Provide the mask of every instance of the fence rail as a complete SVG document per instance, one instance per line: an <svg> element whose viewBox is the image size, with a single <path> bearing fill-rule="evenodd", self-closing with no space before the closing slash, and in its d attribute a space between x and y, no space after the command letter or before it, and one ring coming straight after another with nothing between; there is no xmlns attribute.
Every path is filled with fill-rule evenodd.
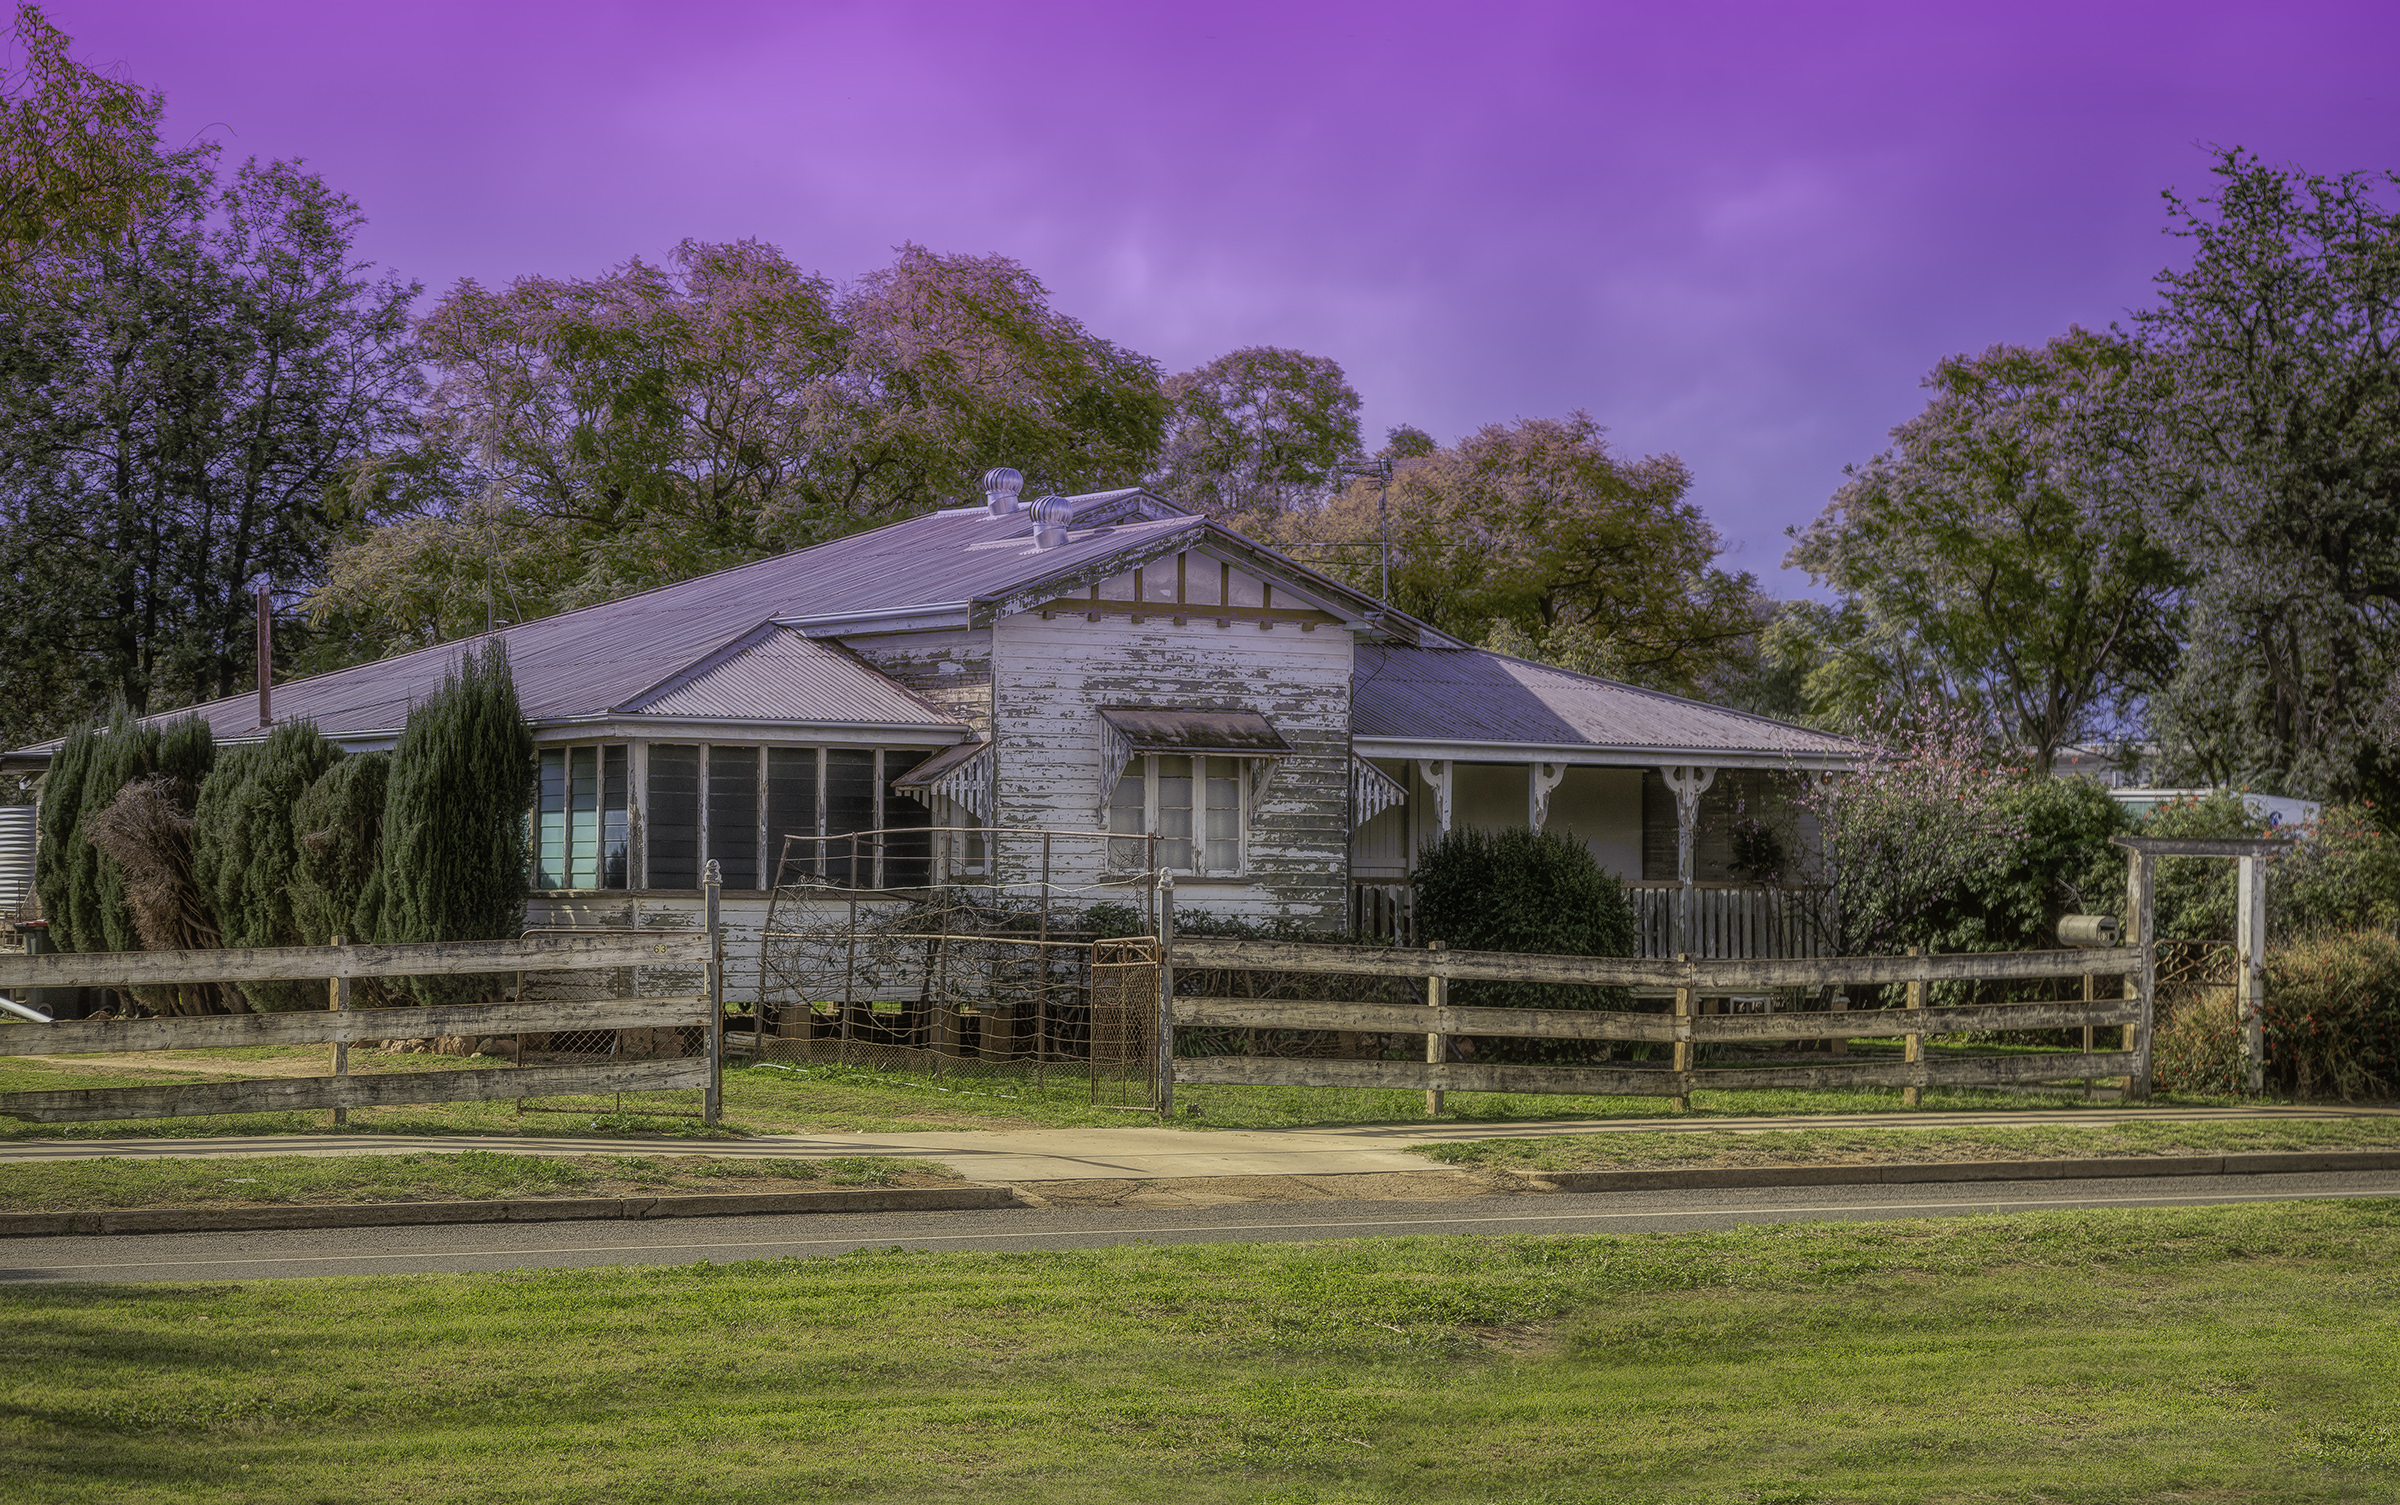
<svg viewBox="0 0 2400 1505"><path fill-rule="evenodd" d="M705 927L695 931L531 935L515 940L0 957L0 989L101 987L127 989L166 984L325 980L327 1010L8 1025L0 1030L0 1057L330 1044L333 1075L192 1084L0 1093L0 1115L41 1123L290 1110L358 1107L700 1089L703 1117L713 1125L720 1112L724 1039L720 886L713 861L704 888ZM596 1035L604 1032L678 1030L697 1026L706 1032L705 1053L646 1060L612 1058L599 1064L493 1067L352 1076L346 1047L359 1041L473 1035ZM347 1007L351 981L362 978L601 970L643 966L701 967L707 992L679 997L359 1009Z"/></svg>
<svg viewBox="0 0 2400 1505"><path fill-rule="evenodd" d="M1916 1102L1924 1088L2121 1077L2130 1096L2148 1095L2150 1010L2148 950L2140 946L2013 953L1787 958L1591 958L1178 936L1160 983L1161 1013L1167 1027L1423 1036L1427 1060L1368 1060L1279 1055L1187 1056L1161 1051L1173 1066L1156 1097L1167 1104L1175 1083L1422 1089L1433 1112L1446 1090L1673 1096L1710 1088L1797 1089L1900 1087ZM1423 980L1425 1005L1219 996L1175 996L1177 968ZM1448 1060L1459 1038L1518 1038L1672 1046L1672 1066L1541 1066ZM1672 995L1673 1011L1522 1009L1452 1005L1447 988L1454 981L1596 986ZM1700 1046L1899 1037L1904 1057L1702 1068L1694 1060ZM1905 987L1905 1008L1709 1012L1707 1003L1781 988L1810 990L1864 985ZM2024 982L2079 978L2084 997L1927 1007L1927 988L1941 982ZM2082 1029L2083 1048L1928 1058L1923 1042L1939 1036ZM2121 1028L2123 1049L2095 1050L2095 1030ZM2118 979L2111 997L2098 996L2100 978Z"/></svg>
<svg viewBox="0 0 2400 1505"><path fill-rule="evenodd" d="M1573 957L1196 937L1181 937L1174 944L1173 961L1178 966L1276 970L1359 975L1696 990L1714 996L1756 988L1988 980L2024 980L2082 975L2121 976L2137 973L2142 965L2139 947L2038 952L1738 960Z"/></svg>

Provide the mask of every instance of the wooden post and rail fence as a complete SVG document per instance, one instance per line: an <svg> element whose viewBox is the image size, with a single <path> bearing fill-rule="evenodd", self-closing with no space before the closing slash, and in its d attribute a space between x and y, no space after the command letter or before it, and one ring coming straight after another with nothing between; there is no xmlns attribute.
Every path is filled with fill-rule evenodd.
<svg viewBox="0 0 2400 1505"><path fill-rule="evenodd" d="M702 930L553 933L501 941L0 956L0 995L28 989L106 988L323 979L329 992L326 1010L25 1024L0 1028L0 1056L38 1056L270 1046L330 1045L333 1075L193 1084L0 1093L0 1115L37 1123L326 1109L343 1116L348 1108L698 1088L708 1123L719 1118L724 1047L721 933L712 901ZM346 1046L373 1040L694 1027L708 1031L705 1055L579 1064L349 1075ZM363 1009L350 1007L350 983L365 978L611 969L645 966L698 967L704 972L704 991L695 996Z"/></svg>
<svg viewBox="0 0 2400 1505"><path fill-rule="evenodd" d="M1743 960L1592 958L1174 936L1162 925L1167 946L1160 984L1162 1088L1197 1083L1423 1090L1434 1112L1444 1091L1668 1096L1686 1102L1693 1090L1900 1087L1913 1104L1927 1086L1998 1087L2031 1082L2115 1077L2133 1100L2149 1095L2152 1004L2145 948L2133 946L2034 952ZM1426 1061L1175 1055L1173 1030L1201 1028L1425 1034ZM1426 983L1426 1004L1174 996L1174 971L1195 968L1416 979ZM1445 1041L1459 1036L1640 1043L1672 1047L1669 1067L1482 1064L1450 1060ZM1456 1006L1446 1000L1452 982L1516 982L1670 991L1673 1012ZM1694 1065L1698 1046L1894 1036L1905 1039L1902 1059L1830 1058L1823 1064L1707 1068ZM1767 995L1776 989L1901 988L1906 1007L1868 1012L1806 1011L1708 1012L1708 1001ZM1928 1058L1924 1040L1973 1032L2084 1030L2084 1048ZM1948 982L2027 983L2072 978L2066 989L2082 995L2035 1001L1928 1007L1927 985ZM2120 1050L2094 1050L2094 1030L2122 1028ZM2100 978L2122 978L2120 996L2101 996Z"/></svg>

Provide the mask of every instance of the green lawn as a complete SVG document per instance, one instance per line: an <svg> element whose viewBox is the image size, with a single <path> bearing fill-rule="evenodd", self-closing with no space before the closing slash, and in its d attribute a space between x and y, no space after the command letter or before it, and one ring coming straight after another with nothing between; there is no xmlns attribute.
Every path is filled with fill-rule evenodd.
<svg viewBox="0 0 2400 1505"><path fill-rule="evenodd" d="M2400 1115L2383 1114L2347 1119L2167 1123L2137 1122L2089 1126L1993 1126L1735 1131L1624 1132L1473 1141L1417 1146L1415 1152L1443 1164L1480 1169L1555 1171L2110 1157L2140 1157L2329 1150L2400 1149Z"/></svg>
<svg viewBox="0 0 2400 1505"><path fill-rule="evenodd" d="M942 1076L851 1067L760 1065L727 1070L723 1135L824 1131L889 1132L1155 1124L1146 1114L1094 1105L1084 1082L1057 1078L1042 1086L1008 1077ZM1694 1094L1690 1113L1677 1114L1663 1097L1450 1093L1443 1119L1500 1124L1564 1119L1693 1118L1907 1112L1894 1089L1844 1092L1712 1091ZM352 1110L350 1129L362 1133L539 1135L613 1133L714 1137L696 1118L643 1115L645 1104L697 1112L698 1094L627 1094L621 1115L604 1102L583 1113L518 1113L510 1103L466 1103ZM1422 1092L1186 1085L1178 1088L1176 1127L1253 1129L1424 1121ZM208 1136L330 1132L327 1113L319 1111L38 1125L0 1118L0 1139ZM187 1068L130 1075L109 1068L141 1062L137 1057L0 1058L0 1092L226 1079L229 1073ZM1927 1089L1924 1112L2058 1109L2076 1100L2056 1095L1960 1089ZM419 1054L378 1063L403 1069L456 1069L469 1063ZM2161 1095L2158 1104L2222 1105L2238 1099ZM299 1048L291 1059L323 1062L323 1048Z"/></svg>
<svg viewBox="0 0 2400 1505"><path fill-rule="evenodd" d="M2357 1202L1758 1227L1715 1234L1181 1246L1002 1255L875 1252L822 1261L177 1286L20 1286L0 1294L10 1340L0 1420L0 1500L45 1502L448 1501L1468 1502L2377 1501L2400 1494L2400 1206Z"/></svg>
<svg viewBox="0 0 2400 1505"><path fill-rule="evenodd" d="M480 1200L528 1197L626 1196L659 1193L721 1193L800 1190L831 1186L889 1186L957 1179L957 1173L930 1161L871 1156L802 1160L623 1155L551 1157L473 1151L451 1154L109 1158L0 1165L0 1212L143 1207L221 1207L238 1205Z"/></svg>

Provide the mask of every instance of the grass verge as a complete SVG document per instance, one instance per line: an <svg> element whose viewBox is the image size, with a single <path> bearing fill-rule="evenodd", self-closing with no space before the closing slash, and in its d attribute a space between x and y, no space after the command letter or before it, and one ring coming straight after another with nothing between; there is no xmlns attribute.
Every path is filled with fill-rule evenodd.
<svg viewBox="0 0 2400 1505"><path fill-rule="evenodd" d="M1087 1085L1074 1077L1040 1084L1010 1076L942 1076L856 1067L767 1064L727 1070L723 1125L713 1132L695 1118L643 1112L644 1107L697 1112L697 1093L626 1094L621 1107L603 1099L576 1113L519 1114L508 1101L352 1109L350 1129L360 1133L516 1135L579 1134L663 1135L699 1140L753 1133L850 1131L876 1133L1055 1127L1114 1127L1153 1122L1140 1114L1093 1105ZM1918 1117L1895 1089L1834 1092L1757 1090L1696 1092L1690 1113L1675 1113L1665 1098L1456 1092L1448 1095L1444 1120L1500 1124L1585 1119L1652 1119L1881 1113ZM1424 1121L1421 1091L1182 1085L1177 1088L1178 1128L1263 1129ZM336 1132L322 1111L36 1125L0 1119L0 1139L94 1139ZM186 1057L175 1069L141 1065L143 1057L0 1058L0 1092L227 1080L243 1072L201 1070ZM2044 1110L2075 1106L2075 1100L2051 1094L1928 1088L1922 1112ZM250 1052L250 1068L325 1068L322 1047ZM496 1063L417 1055L390 1058L384 1069L455 1069ZM2160 1095L2155 1105L2233 1105L2239 1099Z"/></svg>
<svg viewBox="0 0 2400 1505"><path fill-rule="evenodd" d="M1381 1502L2369 1500L2400 1491L2400 1207L2364 1201L1748 1227L1728 1232L1614 1237L1412 1238L1315 1245L1178 1245L999 1255L872 1251L823 1260L175 1286L19 1286L4 1293L13 1362L0 1380L0 1501L576 1501Z"/></svg>
<svg viewBox="0 0 2400 1505"><path fill-rule="evenodd" d="M1555 1171L2139 1157L2334 1150L2400 1149L2400 1116L2369 1116L2350 1119L2172 1123L2136 1122L2091 1126L1994 1126L1738 1131L1618 1132L1416 1145L1414 1152L1442 1164L1479 1169Z"/></svg>
<svg viewBox="0 0 2400 1505"><path fill-rule="evenodd" d="M147 1207L201 1207L625 1196L664 1193L729 1193L839 1187L928 1185L958 1180L957 1173L934 1162L881 1156L841 1157L814 1160L713 1158L704 1156L602 1156L552 1157L471 1151L399 1155L109 1158L0 1165L0 1212Z"/></svg>

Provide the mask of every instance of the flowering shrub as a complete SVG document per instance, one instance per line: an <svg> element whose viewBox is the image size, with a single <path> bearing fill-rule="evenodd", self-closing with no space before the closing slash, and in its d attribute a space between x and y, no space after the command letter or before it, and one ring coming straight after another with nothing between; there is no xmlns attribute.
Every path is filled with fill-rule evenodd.
<svg viewBox="0 0 2400 1505"><path fill-rule="evenodd" d="M2309 936L2268 952L2265 1027L2269 1083L2300 1097L2385 1098L2400 1096L2400 939L2385 931L2364 930Z"/></svg>

